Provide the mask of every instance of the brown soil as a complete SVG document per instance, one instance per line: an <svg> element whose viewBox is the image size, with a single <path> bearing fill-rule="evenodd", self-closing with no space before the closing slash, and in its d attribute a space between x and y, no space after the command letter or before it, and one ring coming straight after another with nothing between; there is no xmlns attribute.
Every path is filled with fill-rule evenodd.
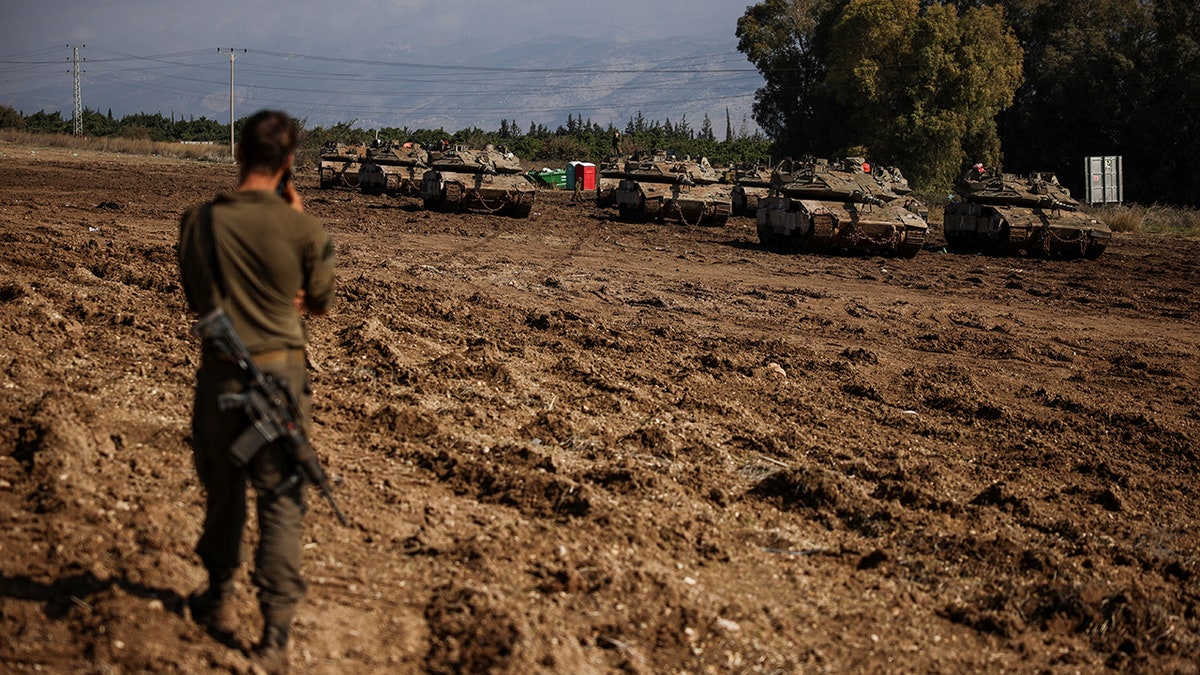
<svg viewBox="0 0 1200 675"><path fill-rule="evenodd" d="M305 573L311 587L297 619L291 661L296 672L648 673L866 671L972 672L1195 671L1200 644L1200 459L1200 240L1120 234L1100 260L1058 262L921 252L914 260L777 254L760 249L749 218L722 229L623 223L562 193L542 193L529 220L427 212L416 201L319 190L312 174L298 177L309 207L335 236L340 285L334 314L310 322L316 403L314 440L353 528L342 528L315 494L307 523ZM204 579L193 552L203 500L188 446L191 386L198 356L173 259L178 213L235 182L231 166L0 144L0 519L0 670L104 673L243 671L247 659L193 625L184 600ZM257 606L244 571L239 595L243 645L257 638Z"/></svg>

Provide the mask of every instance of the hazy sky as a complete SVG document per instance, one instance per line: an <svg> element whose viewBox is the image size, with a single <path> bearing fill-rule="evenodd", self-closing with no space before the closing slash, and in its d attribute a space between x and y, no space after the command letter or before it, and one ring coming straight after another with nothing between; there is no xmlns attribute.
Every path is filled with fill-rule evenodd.
<svg viewBox="0 0 1200 675"><path fill-rule="evenodd" d="M622 43L658 38L667 49L647 58L631 50L628 62L661 68L673 47L708 57L705 63L688 62L675 67L709 69L750 68L734 48L733 32L748 3L737 0L608 0L599 4L565 0L301 0L262 2L251 0L7 0L0 11L0 105L10 105L27 113L39 110L71 112L71 45L83 46L83 104L96 110L113 109L118 116L140 111L216 117L228 108L228 59L216 53L216 48L248 49L252 52L236 62L239 72L238 101L250 106L275 103L252 98L270 89L288 110L314 101L312 110L302 111L326 122L339 114L333 100L342 88L325 77L333 71L383 89L398 87L399 75L370 74L370 59L419 64L442 63L433 47L457 43L459 54L472 50L490 54L540 36L553 35L603 40L619 50ZM608 78L594 75L573 82L564 79L564 90L589 88ZM748 108L749 97L761 80L749 78L742 99L730 99L739 112ZM378 103L345 100L362 111L356 117L379 117L372 105L387 105L381 96ZM503 113L487 110L478 115L495 122ZM283 54L299 54L318 59L285 59ZM709 47L697 37L723 41ZM596 105L597 114L610 114L610 109ZM572 105L574 100L557 100L557 104ZM520 116L527 120L533 115L525 109ZM414 86L409 75L401 86ZM273 68L280 76L269 80Z"/></svg>
<svg viewBox="0 0 1200 675"><path fill-rule="evenodd" d="M138 53L160 53L220 46L244 46L262 49L329 52L350 47L389 45L410 42L449 42L459 37L478 36L519 41L538 33L607 38L692 35L721 30L731 34L747 3L736 0L606 0L602 2L572 2L568 0L304 0L262 2L251 0L7 0L0 12L0 52L17 53L68 44L94 44L105 48Z"/></svg>

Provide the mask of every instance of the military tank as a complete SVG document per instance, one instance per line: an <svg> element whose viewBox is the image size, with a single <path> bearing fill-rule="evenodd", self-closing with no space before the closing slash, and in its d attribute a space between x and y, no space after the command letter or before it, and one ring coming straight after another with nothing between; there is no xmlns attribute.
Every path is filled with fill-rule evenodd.
<svg viewBox="0 0 1200 675"><path fill-rule="evenodd" d="M420 181L427 167L428 153L420 144L411 141L406 143L392 142L382 142L368 149L359 169L359 189L366 194L404 194L415 196L420 194Z"/></svg>
<svg viewBox="0 0 1200 675"><path fill-rule="evenodd" d="M319 173L319 185L321 189L335 187L356 187L359 183L359 173L361 162L366 156L368 148L362 144L353 145L335 142L330 142L323 145L319 153L320 160Z"/></svg>
<svg viewBox="0 0 1200 675"><path fill-rule="evenodd" d="M614 154L606 157L597 165L597 178L596 205L601 208L610 208L616 206L615 192L622 179L626 178L625 166L629 158Z"/></svg>
<svg viewBox="0 0 1200 675"><path fill-rule="evenodd" d="M1025 177L976 167L961 179L956 186L958 200L945 207L943 226L947 247L955 252L980 252L1004 255L1026 255L1053 258L1078 258L1095 259L1104 251L1113 234L1107 225L1078 211L1079 205L1053 173L1033 173Z"/></svg>
<svg viewBox="0 0 1200 675"><path fill-rule="evenodd" d="M771 183L771 171L770 166L756 165L734 167L732 178L733 186L731 190L732 211L736 214L753 217L756 215L760 200L769 194Z"/></svg>
<svg viewBox="0 0 1200 675"><path fill-rule="evenodd" d="M423 174L420 185L420 193L426 208L447 211L470 209L524 218L531 212L536 193L533 184L523 175L519 160L505 148L489 144L481 150L472 149L459 145L431 156L428 162L430 168Z"/></svg>
<svg viewBox="0 0 1200 675"><path fill-rule="evenodd" d="M873 167L860 156L831 161L821 159L784 160L772 172L770 194L760 200L757 216L757 229L760 242L767 247L796 251L817 251L870 252L911 258L923 247L927 232L927 209L915 198L897 193L891 171Z"/></svg>
<svg viewBox="0 0 1200 675"><path fill-rule="evenodd" d="M624 175L614 191L614 200L623 219L638 220L678 219L685 224L723 226L732 212L730 185L721 182L721 175L711 166L706 158L695 160L686 157L680 158L663 153L657 153L645 159L632 159L625 164Z"/></svg>

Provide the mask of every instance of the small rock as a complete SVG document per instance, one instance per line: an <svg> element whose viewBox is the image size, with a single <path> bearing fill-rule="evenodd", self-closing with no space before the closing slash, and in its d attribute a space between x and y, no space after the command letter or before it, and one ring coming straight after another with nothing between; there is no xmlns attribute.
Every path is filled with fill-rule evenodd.
<svg viewBox="0 0 1200 675"><path fill-rule="evenodd" d="M722 618L717 618L716 623L717 627L727 632L736 632L740 631L740 625L734 621Z"/></svg>

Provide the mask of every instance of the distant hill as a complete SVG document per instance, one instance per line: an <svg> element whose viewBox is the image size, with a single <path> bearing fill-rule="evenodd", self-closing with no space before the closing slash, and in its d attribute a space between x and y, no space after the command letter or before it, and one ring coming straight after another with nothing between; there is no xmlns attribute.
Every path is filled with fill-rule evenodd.
<svg viewBox="0 0 1200 675"><path fill-rule="evenodd" d="M236 114L240 117L263 107L279 107L307 120L309 126L355 121L355 126L463 129L474 126L493 131L504 118L525 129L531 121L553 129L566 122L569 113L605 126L610 122L621 128L640 111L647 120L687 121L697 131L707 113L718 138L724 138L727 107L736 133L745 123L754 131L750 116L753 94L763 81L736 49L736 41L730 31L715 31L707 35L618 42L550 34L507 44L499 37L465 39L455 44L425 47L411 41L388 48L354 46L335 57L295 50L304 56L285 58L281 53L252 50L235 61ZM211 57L200 56L176 67L157 62L106 68L101 62L86 65L82 81L82 100L85 107L119 116L137 112L228 120L228 60L215 52ZM0 104L10 104L28 114L43 109L70 117L72 107L70 73L65 80L30 86L19 92L0 92Z"/></svg>

